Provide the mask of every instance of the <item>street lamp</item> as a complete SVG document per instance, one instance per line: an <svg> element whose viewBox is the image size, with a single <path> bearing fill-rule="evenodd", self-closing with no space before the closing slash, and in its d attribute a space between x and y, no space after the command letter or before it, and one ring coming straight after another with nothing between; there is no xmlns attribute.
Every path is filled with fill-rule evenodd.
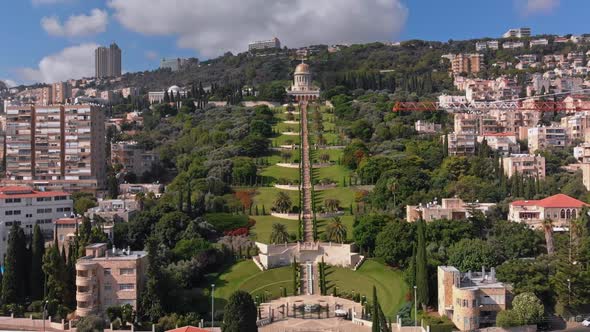
<svg viewBox="0 0 590 332"><path fill-rule="evenodd" d="M418 286L414 285L414 308L415 314L414 312L415 318L415 326L417 326L417 287Z"/></svg>
<svg viewBox="0 0 590 332"><path fill-rule="evenodd" d="M572 306L571 305L571 281L568 277L567 281L568 283L568 305Z"/></svg>
<svg viewBox="0 0 590 332"><path fill-rule="evenodd" d="M214 294L215 284L211 284L211 308L212 306L211 313L211 330L213 330L214 322Z"/></svg>
<svg viewBox="0 0 590 332"><path fill-rule="evenodd" d="M43 332L45 332L45 321L46 313L46 309L48 302L47 300L44 300L43 311Z"/></svg>

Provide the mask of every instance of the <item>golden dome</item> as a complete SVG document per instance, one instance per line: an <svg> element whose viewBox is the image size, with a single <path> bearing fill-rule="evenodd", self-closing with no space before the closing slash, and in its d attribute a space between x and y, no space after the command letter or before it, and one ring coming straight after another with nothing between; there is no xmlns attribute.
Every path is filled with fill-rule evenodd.
<svg viewBox="0 0 590 332"><path fill-rule="evenodd" d="M305 63L301 63L297 65L295 69L295 74L308 74L310 73L309 69L309 65Z"/></svg>

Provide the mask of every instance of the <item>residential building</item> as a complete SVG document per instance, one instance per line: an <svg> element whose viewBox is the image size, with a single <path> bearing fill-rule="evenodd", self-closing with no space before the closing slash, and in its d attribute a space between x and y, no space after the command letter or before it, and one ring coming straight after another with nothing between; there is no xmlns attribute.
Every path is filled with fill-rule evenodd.
<svg viewBox="0 0 590 332"><path fill-rule="evenodd" d="M590 143L586 142L587 143L582 143L575 147L574 146L573 153L574 157L581 163L589 163L590 165Z"/></svg>
<svg viewBox="0 0 590 332"><path fill-rule="evenodd" d="M487 44L484 40L483 42L476 42L476 51L482 51L487 49Z"/></svg>
<svg viewBox="0 0 590 332"><path fill-rule="evenodd" d="M543 38L539 39L535 39L530 41L530 46L531 48L537 46L546 46L548 45L548 41L546 38Z"/></svg>
<svg viewBox="0 0 590 332"><path fill-rule="evenodd" d="M456 54L451 62L451 69L454 74L469 73L475 74L479 73L483 66L484 62L484 58L483 54Z"/></svg>
<svg viewBox="0 0 590 332"><path fill-rule="evenodd" d="M52 83L52 103L55 104L65 104L71 96L71 92L67 83L65 82L60 82L56 83Z"/></svg>
<svg viewBox="0 0 590 332"><path fill-rule="evenodd" d="M582 141L588 141L590 138L590 112L581 112L570 116L566 116L561 119L561 127L565 128L567 137L570 142L575 140Z"/></svg>
<svg viewBox="0 0 590 332"><path fill-rule="evenodd" d="M506 32L503 34L503 38L519 38L530 37L531 35L531 29L527 27L522 27L520 28L510 29Z"/></svg>
<svg viewBox="0 0 590 332"><path fill-rule="evenodd" d="M273 39L260 41L256 41L249 43L248 47L249 51L257 50L272 49L279 49L281 48L281 44L279 39L275 37Z"/></svg>
<svg viewBox="0 0 590 332"><path fill-rule="evenodd" d="M54 236L52 240L53 241L57 240L58 248L64 248L68 253L70 244L74 244L76 233L83 220L82 218L76 217L72 215L71 217L64 217L57 219L54 223Z"/></svg>
<svg viewBox="0 0 590 332"><path fill-rule="evenodd" d="M115 42L108 47L99 46L95 51L95 76L98 78L116 77L121 76L121 50Z"/></svg>
<svg viewBox="0 0 590 332"><path fill-rule="evenodd" d="M455 133L487 134L498 133L502 131L503 129L495 118L488 115L475 114L465 113L455 113L454 118L454 129Z"/></svg>
<svg viewBox="0 0 590 332"><path fill-rule="evenodd" d="M47 86L49 87L44 87L40 89L41 93L41 97L39 101L38 99L36 103L38 105L49 105L53 104L53 93L52 86Z"/></svg>
<svg viewBox="0 0 590 332"><path fill-rule="evenodd" d="M131 172L139 176L151 170L153 166L159 162L159 154L154 151L146 151L135 141L119 141L121 142L111 143L111 165L120 164L125 172Z"/></svg>
<svg viewBox="0 0 590 332"><path fill-rule="evenodd" d="M122 197L126 197L128 198L133 197L137 194L141 193L146 194L150 194L150 193L155 195L155 197L160 197L164 191L164 185L159 183L155 183L133 184L125 183L119 185L119 192Z"/></svg>
<svg viewBox="0 0 590 332"><path fill-rule="evenodd" d="M477 135L474 133L447 133L448 151L449 155L459 156L463 156L472 155L475 153L476 137Z"/></svg>
<svg viewBox="0 0 590 332"><path fill-rule="evenodd" d="M583 183L586 189L590 191L590 163L583 163L580 168L581 168L583 176Z"/></svg>
<svg viewBox="0 0 590 332"><path fill-rule="evenodd" d="M183 327L176 328L174 329L168 330L165 332L209 332L209 330L207 330L199 328L192 326L185 326Z"/></svg>
<svg viewBox="0 0 590 332"><path fill-rule="evenodd" d="M37 191L25 186L8 186L6 187L0 187L0 229L2 240L0 243L0 260L4 257L6 250L9 232L13 224L19 225L24 231L28 235L32 234L34 225L39 225L45 239L50 240L53 234L53 222L65 215L70 215L73 210L73 201L68 193L56 191L48 192Z"/></svg>
<svg viewBox="0 0 590 332"><path fill-rule="evenodd" d="M139 96L139 89L135 87L126 87L128 88L124 88L119 91L123 97L124 98L128 98L131 96L135 97L138 96Z"/></svg>
<svg viewBox="0 0 590 332"><path fill-rule="evenodd" d="M584 207L589 205L586 203L564 194L558 194L539 200L520 200L510 203L509 209L508 220L514 222L525 223L530 227L536 229L543 229L545 220L551 220L555 231L563 230L569 227L571 221L576 219Z"/></svg>
<svg viewBox="0 0 590 332"><path fill-rule="evenodd" d="M181 67L185 65L187 61L186 59L176 58L162 58L160 62L160 69L169 69L174 72L174 71L178 71Z"/></svg>
<svg viewBox="0 0 590 332"><path fill-rule="evenodd" d="M509 179L517 173L526 177L533 177L539 179L544 179L546 174L545 160L544 156L528 154L513 154L508 157L502 158L502 164L504 173Z"/></svg>
<svg viewBox="0 0 590 332"><path fill-rule="evenodd" d="M485 214L490 208L496 205L495 203L481 203L477 202L471 203L465 203L461 198L443 198L440 205L438 202L431 202L424 205L421 204L417 206L411 205L406 205L406 222L415 222L421 218L427 222L444 219L449 220L464 220L470 217L473 210L479 210Z"/></svg>
<svg viewBox="0 0 590 332"><path fill-rule="evenodd" d="M494 326L498 312L508 309L511 302L512 287L497 280L495 270L493 266L488 273L483 266L481 272L471 272L461 273L458 269L452 266L439 266L437 270L438 310L439 315L450 318L459 331L472 331L484 326Z"/></svg>
<svg viewBox="0 0 590 332"><path fill-rule="evenodd" d="M441 124L436 124L431 122L420 120L419 120L415 122L415 128L416 132L424 134L432 134L440 132L442 128Z"/></svg>
<svg viewBox="0 0 590 332"><path fill-rule="evenodd" d="M565 128L561 127L553 126L548 127L538 127L528 128L528 147L529 153L533 153L540 150L553 147L557 147L562 148L568 145L567 133Z"/></svg>
<svg viewBox="0 0 590 332"><path fill-rule="evenodd" d="M88 218L93 219L96 215L110 222L128 222L137 212L141 211L141 202L135 199L111 199L107 200L98 200L98 206L88 210L85 214Z"/></svg>
<svg viewBox="0 0 590 332"><path fill-rule="evenodd" d="M499 42L496 40L492 40L487 42L487 46L489 49L498 50L499 48Z"/></svg>
<svg viewBox="0 0 590 332"><path fill-rule="evenodd" d="M511 133L485 133L477 136L477 141L481 144L485 140L487 145L494 151L498 151L500 155L509 155L512 153L520 153L520 146L518 142L515 134Z"/></svg>
<svg viewBox="0 0 590 332"><path fill-rule="evenodd" d="M515 42L509 41L503 43L502 46L503 49L516 49L525 47L523 42Z"/></svg>
<svg viewBox="0 0 590 332"><path fill-rule="evenodd" d="M105 187L106 179L105 117L103 109L97 106L87 105L58 105L54 106L9 106L6 110L6 178L1 182L11 185L29 185L47 190L82 191L94 192Z"/></svg>
<svg viewBox="0 0 590 332"><path fill-rule="evenodd" d="M108 307L129 304L137 311L138 297L144 284L148 263L147 253L143 251L120 250L115 248L109 250L106 243L98 243L87 246L85 256L76 261L76 300L77 304L76 315L82 317L92 314L103 315Z"/></svg>

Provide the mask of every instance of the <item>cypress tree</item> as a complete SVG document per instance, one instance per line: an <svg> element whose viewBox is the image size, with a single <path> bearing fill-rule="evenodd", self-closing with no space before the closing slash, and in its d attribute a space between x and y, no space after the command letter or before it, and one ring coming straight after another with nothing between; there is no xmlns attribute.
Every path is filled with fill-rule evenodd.
<svg viewBox="0 0 590 332"><path fill-rule="evenodd" d="M46 276L46 296L49 301L57 301L58 303L62 303L66 297L67 287L65 280L66 279L65 270L65 266L57 246L53 244L45 253L43 260L43 271Z"/></svg>
<svg viewBox="0 0 590 332"><path fill-rule="evenodd" d="M242 290L238 290L232 294L228 300L228 302L224 309L224 313L222 325L222 331L227 332L254 332L259 330L256 323L257 319L257 311L256 306L250 294Z"/></svg>
<svg viewBox="0 0 590 332"><path fill-rule="evenodd" d="M426 251L425 228L423 219L419 219L417 226L417 237L416 260L416 277L417 295L417 299L418 303L422 305L424 311L429 301L428 277L427 260Z"/></svg>
<svg viewBox="0 0 590 332"><path fill-rule="evenodd" d="M41 233L40 226L36 224L33 231L33 237L31 245L31 263L30 282L31 296L33 300L38 300L42 299L43 295L43 284L45 280L42 268L43 256L45 252L44 241L43 237Z"/></svg>
<svg viewBox="0 0 590 332"><path fill-rule="evenodd" d="M24 280L25 276L25 252L26 248L24 232L16 223L13 223L9 234L4 267L4 274L2 282L2 301L5 304L20 303L25 299L25 284Z"/></svg>
<svg viewBox="0 0 590 332"><path fill-rule="evenodd" d="M161 287L162 273L160 264L161 260L158 253L158 243L156 239L151 238L147 240L148 258L147 281L143 292L141 296L140 309L140 315L152 322L157 322L164 312L161 303L163 287Z"/></svg>
<svg viewBox="0 0 590 332"><path fill-rule="evenodd" d="M377 296L376 288L377 287L373 286L373 298L372 319L372 332L381 332L381 328L380 324L381 322L379 312L379 304Z"/></svg>

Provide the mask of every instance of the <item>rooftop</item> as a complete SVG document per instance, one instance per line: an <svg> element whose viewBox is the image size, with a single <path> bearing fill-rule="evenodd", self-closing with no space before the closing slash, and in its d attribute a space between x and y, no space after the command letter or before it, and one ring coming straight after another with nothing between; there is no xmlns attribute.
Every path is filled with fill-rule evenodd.
<svg viewBox="0 0 590 332"><path fill-rule="evenodd" d="M588 204L579 200L564 194L558 194L539 200L521 200L515 201L510 204L513 206L539 206L545 208L581 208L585 206L589 206Z"/></svg>
<svg viewBox="0 0 590 332"><path fill-rule="evenodd" d="M208 332L208 330L203 329L192 326L183 326L185 327L176 328L176 329L168 330L165 332Z"/></svg>
<svg viewBox="0 0 590 332"><path fill-rule="evenodd" d="M0 199L5 198L27 198L44 197L65 196L69 196L69 194L65 192L57 191L37 191L27 186L6 186L4 187L0 187Z"/></svg>

